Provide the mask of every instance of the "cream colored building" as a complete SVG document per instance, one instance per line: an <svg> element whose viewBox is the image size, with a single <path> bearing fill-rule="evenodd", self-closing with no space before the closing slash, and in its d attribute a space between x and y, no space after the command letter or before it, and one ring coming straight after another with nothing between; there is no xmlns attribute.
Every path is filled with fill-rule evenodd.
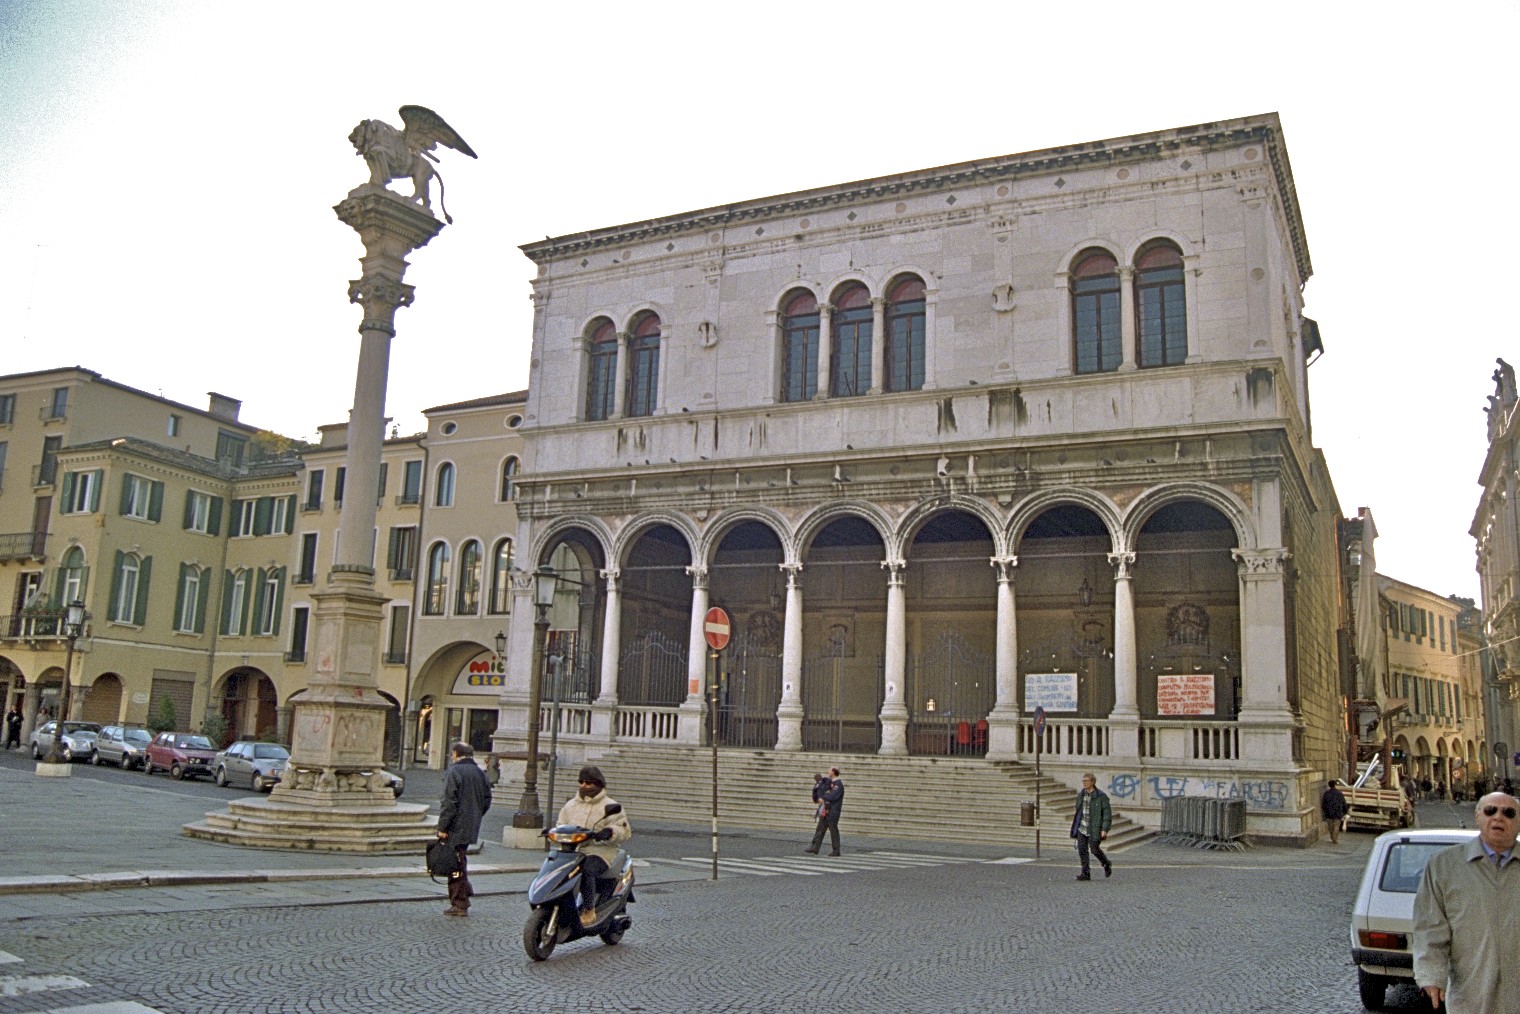
<svg viewBox="0 0 1520 1014"><path fill-rule="evenodd" d="M576 688L561 748L589 758L657 743L704 744L704 693L716 687L719 744L749 749L984 757L989 761L1032 761L1040 706L1045 769L1072 783L1089 767L1124 812L1154 825L1168 796L1205 794L1246 800L1252 833L1296 838L1312 833L1322 779L1341 770L1348 747L1337 638L1341 600L1334 487L1311 436L1307 368L1321 342L1300 295L1312 270L1280 122L1268 115L1006 156L732 204L534 242L534 336L517 508L519 568L551 563L572 585L549 622ZM513 610L498 748L520 750L526 738L533 614L525 581ZM726 609L734 638L709 674L704 618L711 605Z"/></svg>

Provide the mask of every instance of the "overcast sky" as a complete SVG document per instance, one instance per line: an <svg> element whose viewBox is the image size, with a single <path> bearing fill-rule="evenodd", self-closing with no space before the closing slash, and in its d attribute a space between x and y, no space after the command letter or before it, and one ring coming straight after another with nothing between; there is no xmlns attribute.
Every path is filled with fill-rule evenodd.
<svg viewBox="0 0 1520 1014"><path fill-rule="evenodd" d="M1307 286L1307 313L1319 321L1327 353L1310 369L1315 443L1325 450L1344 513L1373 508L1380 571L1442 594L1478 594L1471 537L1495 356L1520 364L1506 293L1520 211L1504 174L1513 169L1517 2L1192 4L848 3L534 4L136 0L0 0L0 373L75 365L200 408L209 389L244 399L244 421L309 440L350 408L360 312L345 296L362 247L330 209L367 176L346 135L364 117L400 124L397 107L412 102L438 110L480 155L477 163L442 149L452 225L411 260L416 304L399 312L387 408L404 433L422 429L422 408L526 387L531 323L525 242L725 203L984 157L1274 111L1281 114L1316 274Z"/></svg>

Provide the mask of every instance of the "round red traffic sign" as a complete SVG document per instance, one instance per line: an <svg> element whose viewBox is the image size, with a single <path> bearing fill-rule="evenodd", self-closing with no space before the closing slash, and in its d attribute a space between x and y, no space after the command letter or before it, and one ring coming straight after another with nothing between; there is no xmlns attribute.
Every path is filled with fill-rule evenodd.
<svg viewBox="0 0 1520 1014"><path fill-rule="evenodd" d="M704 636L709 646L715 650L721 650L728 644L731 636L731 622L728 613L720 607L712 607L707 611L704 622Z"/></svg>

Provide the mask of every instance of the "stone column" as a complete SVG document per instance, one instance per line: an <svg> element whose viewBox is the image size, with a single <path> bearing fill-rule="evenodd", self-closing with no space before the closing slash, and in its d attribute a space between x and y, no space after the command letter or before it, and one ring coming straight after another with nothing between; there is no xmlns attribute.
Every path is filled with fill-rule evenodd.
<svg viewBox="0 0 1520 1014"><path fill-rule="evenodd" d="M1021 716L1018 704L1017 641L1015 579L1017 556L992 557L989 562L996 570L997 591L995 675L996 687L996 703L988 718L988 760L1012 760L1018 758L1017 731Z"/></svg>
<svg viewBox="0 0 1520 1014"><path fill-rule="evenodd" d="M1243 759L1291 762L1295 720L1288 706L1286 686L1286 606L1284 582L1291 553L1281 547L1258 550L1232 550L1240 575L1242 701L1237 721L1240 727Z"/></svg>
<svg viewBox="0 0 1520 1014"><path fill-rule="evenodd" d="M627 380L630 335L626 332L618 332L616 336L617 344L617 356L615 366L615 381L613 418L622 418L625 413L625 396Z"/></svg>
<svg viewBox="0 0 1520 1014"><path fill-rule="evenodd" d="M879 297L871 299L872 318L871 380L869 394L880 394L884 389L884 352L887 339L885 323L885 313L886 299Z"/></svg>
<svg viewBox="0 0 1520 1014"><path fill-rule="evenodd" d="M887 570L886 635L884 650L885 693L880 715L882 730L881 754L904 755L908 753L906 734L908 714L904 701L906 660L905 561L895 559L882 562L881 566Z"/></svg>
<svg viewBox="0 0 1520 1014"><path fill-rule="evenodd" d="M1118 268L1120 284L1121 363L1118 369L1125 371L1137 369L1137 330L1135 306L1134 272L1132 267L1125 265Z"/></svg>
<svg viewBox="0 0 1520 1014"><path fill-rule="evenodd" d="M1109 748L1110 757L1137 758L1139 751L1138 666L1131 570L1137 558L1134 552L1108 553L1108 559L1115 569L1114 665L1115 703L1108 722L1110 739Z"/></svg>
<svg viewBox="0 0 1520 1014"><path fill-rule="evenodd" d="M606 591L601 651L600 692L592 707L591 720L591 736L598 741L611 741L615 736L616 729L615 722L619 703L618 684L621 629L620 568L610 567L598 571L604 580Z"/></svg>
<svg viewBox="0 0 1520 1014"><path fill-rule="evenodd" d="M23 722L21 732L21 740L23 744L27 742L37 723L37 715L40 707L41 695L41 685L29 679L23 690Z"/></svg>
<svg viewBox="0 0 1520 1014"><path fill-rule="evenodd" d="M833 308L831 304L820 303L818 309L820 322L816 398L828 398L830 390L832 333L832 316Z"/></svg>
<svg viewBox="0 0 1520 1014"><path fill-rule="evenodd" d="M678 727L678 742L696 746L704 741L703 731L706 725L707 702L705 698L708 664L708 647L705 637L705 617L709 607L709 568L694 565L684 568L692 581L692 597L688 641L688 694L681 706Z"/></svg>
<svg viewBox="0 0 1520 1014"><path fill-rule="evenodd" d="M803 595L800 579L801 564L782 564L781 569L786 573L787 585L784 624L782 671L782 697L777 711L778 727L777 750L802 750L802 723L804 712L802 701Z"/></svg>

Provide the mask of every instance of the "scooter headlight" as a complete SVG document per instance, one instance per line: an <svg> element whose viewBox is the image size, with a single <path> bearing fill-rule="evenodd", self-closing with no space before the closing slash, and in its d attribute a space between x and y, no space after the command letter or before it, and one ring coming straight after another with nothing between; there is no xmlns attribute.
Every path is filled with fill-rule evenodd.
<svg viewBox="0 0 1520 1014"><path fill-rule="evenodd" d="M577 845L589 839L589 835L585 831L565 832L550 830L547 835L550 841L560 844L566 844Z"/></svg>

